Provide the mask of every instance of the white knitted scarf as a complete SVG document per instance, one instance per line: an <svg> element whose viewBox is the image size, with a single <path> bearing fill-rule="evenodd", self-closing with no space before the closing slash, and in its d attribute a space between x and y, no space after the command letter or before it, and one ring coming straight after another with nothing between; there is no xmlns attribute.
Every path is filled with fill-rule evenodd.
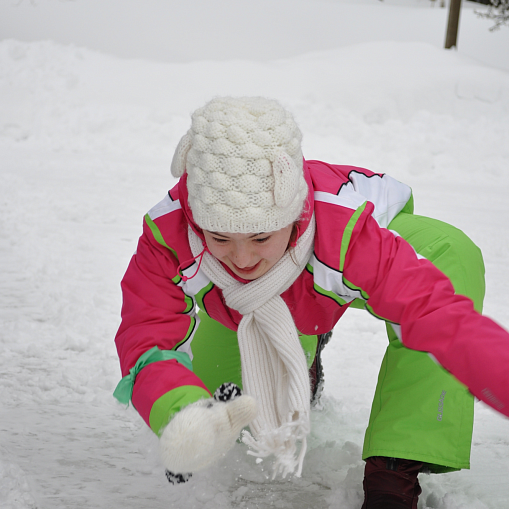
<svg viewBox="0 0 509 509"><path fill-rule="evenodd" d="M249 426L252 434L244 430L243 440L252 450L247 453L262 458L275 454L274 476L281 472L284 477L291 472L300 477L307 444L306 437L310 430L310 384L306 360L291 313L280 295L291 286L304 269L312 254L314 245L315 221L314 214L306 230L299 238L293 252L287 251L283 256L266 274L246 284L237 281L227 272L219 261L207 252L204 253L201 268L210 280L223 291L226 304L243 315L238 328L238 340L241 357L243 388L246 394L253 396L258 402L258 415ZM202 240L189 228L188 233L190 246L194 256L199 256L203 250ZM302 444L297 452L299 440Z"/></svg>

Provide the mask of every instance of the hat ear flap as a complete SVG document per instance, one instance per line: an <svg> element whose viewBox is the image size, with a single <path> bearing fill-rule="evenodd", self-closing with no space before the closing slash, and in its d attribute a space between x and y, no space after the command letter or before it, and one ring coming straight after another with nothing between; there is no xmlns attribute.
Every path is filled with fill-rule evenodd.
<svg viewBox="0 0 509 509"><path fill-rule="evenodd" d="M286 152L282 151L276 157L273 163L273 173L275 182L274 191L274 198L276 205L280 208L284 208L289 206L297 195L299 187L299 171L294 161Z"/></svg>
<svg viewBox="0 0 509 509"><path fill-rule="evenodd" d="M176 178L180 178L185 172L186 168L186 163L187 155L191 147L191 137L187 132L182 138L178 144L173 157L171 164L171 171L172 175Z"/></svg>

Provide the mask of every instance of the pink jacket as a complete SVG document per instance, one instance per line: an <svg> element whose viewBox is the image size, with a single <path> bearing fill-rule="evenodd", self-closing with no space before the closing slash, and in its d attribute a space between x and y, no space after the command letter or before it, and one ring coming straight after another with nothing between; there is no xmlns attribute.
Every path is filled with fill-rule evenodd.
<svg viewBox="0 0 509 509"><path fill-rule="evenodd" d="M317 161L304 161L304 168L310 191L301 232L314 210L316 222L314 253L305 270L288 290L282 294L294 318L297 329L304 334L320 334L331 330L355 298L363 299L369 312L391 323L405 346L432 354L435 359L469 388L473 394L509 417L509 334L490 319L476 312L470 299L455 294L449 279L428 261L417 255L408 243L385 227L402 210L412 212L411 189L386 175L355 167L331 165ZM211 317L233 330L237 330L241 315L226 306L221 292L199 269L194 277L183 282L178 267L188 277L196 273L197 267L188 243L187 230L189 223L200 236L187 202L186 175L145 217L143 233L122 282L123 299L122 320L116 339L123 377L127 376L142 355L155 347L166 354L164 358L156 357L136 374L131 401L145 421L157 432L164 421L183 405L181 394L191 387L186 404L209 394L203 383L191 370L192 340L199 322L196 312L196 304ZM163 417L156 417L163 404L172 407Z"/></svg>

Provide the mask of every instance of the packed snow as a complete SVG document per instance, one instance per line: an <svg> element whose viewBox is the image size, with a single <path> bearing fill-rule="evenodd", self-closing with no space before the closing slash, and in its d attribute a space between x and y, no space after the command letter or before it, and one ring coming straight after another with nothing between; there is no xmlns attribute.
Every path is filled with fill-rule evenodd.
<svg viewBox="0 0 509 509"><path fill-rule="evenodd" d="M189 483L173 487L166 482L154 436L134 410L118 404L111 395L121 376L113 340L120 318L120 281L140 235L143 214L175 183L168 170L174 148L189 126L189 113L215 95L263 95L276 98L293 111L304 133L305 157L366 167L377 172L386 172L413 187L417 213L447 221L464 230L481 248L485 257L487 288L484 312L509 329L508 265L509 227L509 29L488 33L489 21L477 19L470 4L463 5L458 50L442 50L447 12L427 0L286 0L234 3L228 0L188 2L147 1L138 25L134 21L142 2L111 0L40 1L4 2L0 9L0 179L0 304L0 509L146 508L155 509L259 509L272 508L359 509L362 502L362 441L386 340L383 323L352 309L338 324L324 354L325 386L321 406L312 413L313 426L302 478L270 481L270 461L257 464L240 443L215 467L194 475ZM509 502L509 421L481 403L477 403L471 469L444 475L421 475L420 509L507 509ZM158 12L165 5L176 12L165 31ZM222 32L235 26L228 41Z"/></svg>

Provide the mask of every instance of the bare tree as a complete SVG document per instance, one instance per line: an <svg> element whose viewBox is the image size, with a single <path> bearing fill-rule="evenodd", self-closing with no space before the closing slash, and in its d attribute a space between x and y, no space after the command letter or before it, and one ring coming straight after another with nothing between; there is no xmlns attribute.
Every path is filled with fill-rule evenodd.
<svg viewBox="0 0 509 509"><path fill-rule="evenodd" d="M493 20L495 21L495 24L488 30L493 31L497 30L503 25L509 25L509 0L491 0L491 4L486 12L475 11L478 17Z"/></svg>
<svg viewBox="0 0 509 509"><path fill-rule="evenodd" d="M459 21L461 6L461 0L450 0L450 4L448 22L445 46L446 50L457 46L457 37L458 33Z"/></svg>

